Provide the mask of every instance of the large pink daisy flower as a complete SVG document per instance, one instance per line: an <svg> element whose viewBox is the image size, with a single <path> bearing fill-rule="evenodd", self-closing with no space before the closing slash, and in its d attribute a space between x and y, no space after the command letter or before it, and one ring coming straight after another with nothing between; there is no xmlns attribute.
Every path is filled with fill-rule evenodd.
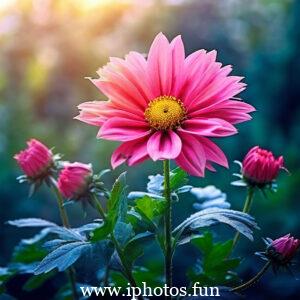
<svg viewBox="0 0 300 300"><path fill-rule="evenodd" d="M183 43L179 35L170 43L161 32L156 37L151 46L147 60L143 55L136 52L131 52L123 59L111 57L109 63L98 71L100 78L91 80L110 100L104 101L85 102L79 105L80 113L76 118L91 125L100 127L98 138L123 142L114 152L111 159L113 169L124 162L131 166L150 158L155 161L159 160L174 159L178 165L192 175L199 176L204 176L205 168L214 171L212 163L216 163L228 167L227 159L219 147L208 138L229 136L238 132L233 125L251 119L249 113L255 110L252 106L233 98L245 88L245 84L241 82L242 77L229 76L232 66L224 66L216 61L216 51L199 50L186 57Z"/></svg>

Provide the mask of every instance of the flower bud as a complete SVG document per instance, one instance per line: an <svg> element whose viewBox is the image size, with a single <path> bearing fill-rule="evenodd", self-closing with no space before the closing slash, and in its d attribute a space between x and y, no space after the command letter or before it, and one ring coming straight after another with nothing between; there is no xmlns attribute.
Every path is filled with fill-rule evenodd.
<svg viewBox="0 0 300 300"><path fill-rule="evenodd" d="M32 139L27 142L28 147L24 150L14 156L18 164L25 174L29 178L33 180L40 179L47 176L53 164L53 156L52 151L39 141L35 139Z"/></svg>
<svg viewBox="0 0 300 300"><path fill-rule="evenodd" d="M281 264L285 264L290 262L293 257L295 256L296 252L300 246L300 240L296 239L288 234L275 240L271 242L272 243L268 246L267 253L270 258Z"/></svg>
<svg viewBox="0 0 300 300"><path fill-rule="evenodd" d="M280 169L284 169L283 168L284 161L282 156L275 158L272 152L262 149L256 145L248 152L243 161L242 166L242 174L245 180L249 183L253 185L258 185L263 186L272 183L277 177Z"/></svg>
<svg viewBox="0 0 300 300"><path fill-rule="evenodd" d="M281 265L284 265L289 263L294 256L296 252L300 245L300 240L296 239L288 234L275 240L270 243L267 249L266 254L272 261Z"/></svg>
<svg viewBox="0 0 300 300"><path fill-rule="evenodd" d="M87 195L89 191L89 186L92 180L93 171L92 170L92 166L89 164L85 164L76 162L74 163L66 163L59 175L58 182L58 187L61 193L65 198L70 199L78 200L83 197Z"/></svg>

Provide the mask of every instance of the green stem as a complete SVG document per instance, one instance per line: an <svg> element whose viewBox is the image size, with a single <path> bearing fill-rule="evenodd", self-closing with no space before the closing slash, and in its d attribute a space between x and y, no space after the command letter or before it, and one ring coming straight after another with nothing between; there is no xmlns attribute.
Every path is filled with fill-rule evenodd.
<svg viewBox="0 0 300 300"><path fill-rule="evenodd" d="M170 176L170 161L168 160L164 160L163 162L164 176L164 194L166 201L166 206L164 219L165 227L165 273L166 283L169 288L173 287L172 286L172 255L173 257L172 250L172 233L171 235L172 227L172 206L171 199ZM166 299L171 299L171 296L166 296Z"/></svg>
<svg viewBox="0 0 300 300"><path fill-rule="evenodd" d="M63 199L61 194L59 190L58 189L57 184L54 180L52 183L52 189L54 192L56 196L58 208L59 208L60 216L62 223L65 228L70 228L69 220L63 205Z"/></svg>
<svg viewBox="0 0 300 300"><path fill-rule="evenodd" d="M249 213L251 206L254 194L254 189L253 187L249 187L248 189L247 196L245 201L244 206L242 211L245 213ZM240 236L240 232L236 232L236 233L233 240L232 248L233 250L238 241Z"/></svg>
<svg viewBox="0 0 300 300"><path fill-rule="evenodd" d="M125 254L122 249L119 243L115 237L113 232L110 233L111 237L111 240L113 243L120 259L125 274L129 282L132 287L137 287L137 284L132 274L131 267L128 265ZM106 216L104 211L100 203L95 194L93 194L92 197L92 202L99 214L102 218L105 223L106 220ZM145 299L141 296L138 296L138 299L142 300Z"/></svg>
<svg viewBox="0 0 300 300"><path fill-rule="evenodd" d="M58 206L62 223L65 228L70 228L69 220L63 205L63 198L57 186L57 183L55 179L51 177L51 183L52 189L54 192L56 196ZM75 300L79 299L76 287L76 273L74 267L69 267L66 272L71 286L73 297L74 300Z"/></svg>
<svg viewBox="0 0 300 300"><path fill-rule="evenodd" d="M268 269L270 267L271 263L271 261L268 261L258 273L251 279L245 283L230 290L233 292L237 292L246 289L250 287L258 281Z"/></svg>

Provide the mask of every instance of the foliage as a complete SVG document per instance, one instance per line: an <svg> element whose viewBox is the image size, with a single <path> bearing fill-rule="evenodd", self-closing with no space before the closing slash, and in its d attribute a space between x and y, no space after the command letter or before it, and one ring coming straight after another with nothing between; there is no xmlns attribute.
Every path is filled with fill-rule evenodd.
<svg viewBox="0 0 300 300"><path fill-rule="evenodd" d="M232 240L221 242L214 243L212 234L209 232L205 232L202 236L192 239L192 243L197 249L201 251L202 257L188 272L188 276L192 283L199 282L204 286L213 286L220 285L225 286L231 285L238 280L237 274L231 271L238 267L241 261L238 257L233 259L228 257L232 249Z"/></svg>
<svg viewBox="0 0 300 300"><path fill-rule="evenodd" d="M153 244L155 237L164 252L164 237L162 227L166 203L163 191L164 177L161 175L149 176L149 181L147 185L147 192L133 192L126 194L127 187L124 172L117 179L108 193L108 198L106 203L107 213L102 209L96 198L91 202L94 208L98 209L101 219L76 228L66 228L40 218L31 218L8 221L10 225L21 228L43 228L33 237L23 241L15 248L12 258L12 265L22 264L17 267L2 270L2 285L18 272L27 272L35 274L24 284L23 289L28 291L37 288L56 274L56 270L60 272L67 270L77 262L92 258L90 254L100 251L105 262L98 266L98 270L111 270L110 278L117 284L124 286L128 277L128 271L133 273L138 283L142 282L146 277L153 286L162 284L161 267L155 269L151 264L147 267L134 265L137 259L143 255L147 245ZM203 259L189 272L189 276L192 281L201 278L205 283L222 284L227 284L233 277L229 271L239 264L239 260L227 259L232 245L230 241L223 243L213 243L211 233L199 234L202 228L221 223L229 225L252 240L252 230L258 227L252 218L247 214L221 207L228 207L226 200L226 195L214 187L200 188L187 185L187 174L178 167L169 173L173 199L178 200L180 194L190 192L198 201L194 206L198 209L205 208L193 214L174 229L173 253L178 245L190 242L198 247L203 253ZM203 272L198 270L201 264ZM108 279L102 278L103 282ZM64 289L64 293L69 290Z"/></svg>

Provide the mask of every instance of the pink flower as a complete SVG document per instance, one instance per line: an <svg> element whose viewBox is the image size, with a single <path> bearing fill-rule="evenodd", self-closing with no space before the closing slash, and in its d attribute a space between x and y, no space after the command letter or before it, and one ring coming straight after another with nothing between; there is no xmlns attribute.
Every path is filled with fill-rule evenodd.
<svg viewBox="0 0 300 300"><path fill-rule="evenodd" d="M268 248L268 253L270 257L271 254L271 257L277 259L281 264L285 264L291 261L300 245L300 240L296 239L288 234L273 241L272 241ZM271 250L275 250L275 254L273 251Z"/></svg>
<svg viewBox="0 0 300 300"><path fill-rule="evenodd" d="M123 142L114 152L111 159L113 169L124 162L131 166L150 158L155 161L159 160L174 159L178 165L192 175L204 176L205 168L215 171L211 163L216 163L228 167L227 159L219 147L208 138L213 137L223 137L235 134L238 130L232 125L252 119L248 114L256 109L234 97L245 89L245 84L241 82L242 77L229 76L232 66L224 66L216 61L216 51L207 52L202 49L186 57L183 43L180 36L169 42L161 32L155 39L150 49L147 60L143 55L136 52L131 52L123 59L113 57L108 64L98 71L100 78L91 80L110 100L102 101L87 102L79 105L80 113L76 118L91 125L100 127L98 138Z"/></svg>
<svg viewBox="0 0 300 300"><path fill-rule="evenodd" d="M58 182L58 187L63 196L68 199L78 199L84 196L88 192L88 188L92 174L92 168L90 164L85 164L77 162L73 163L67 163L62 170L59 175Z"/></svg>
<svg viewBox="0 0 300 300"><path fill-rule="evenodd" d="M242 172L245 179L255 184L265 184L270 183L278 177L279 170L283 168L284 161L282 156L275 158L272 152L262 149L256 145L248 152L243 161L242 166Z"/></svg>
<svg viewBox="0 0 300 300"><path fill-rule="evenodd" d="M32 139L27 142L28 147L24 150L14 156L18 164L22 170L29 178L36 179L45 176L49 171L53 163L53 156L51 150L49 149L43 144L39 141L35 139Z"/></svg>

